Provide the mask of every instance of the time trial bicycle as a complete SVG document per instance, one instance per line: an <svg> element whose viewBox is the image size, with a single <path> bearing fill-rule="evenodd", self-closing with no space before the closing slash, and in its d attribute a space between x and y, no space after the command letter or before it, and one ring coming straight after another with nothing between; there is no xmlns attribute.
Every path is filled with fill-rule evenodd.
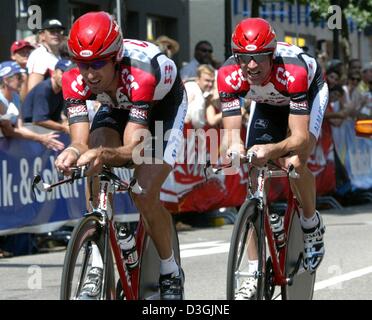
<svg viewBox="0 0 372 320"><path fill-rule="evenodd" d="M129 181L125 181L121 179L107 168L103 168L102 172L98 175L99 179L99 205L90 212L85 214L75 227L68 245L63 266L60 296L62 300L78 299L81 290L92 263L92 254L93 246L97 246L103 263L103 279L99 298L103 300L123 299L128 300L159 299L159 281L160 261L157 251L153 242L146 232L141 214L135 232L136 248L139 260L138 266L129 271L118 240L118 232L120 225L114 221L114 213L109 200L115 192L126 192L140 194L145 192L134 178ZM44 182L39 175L34 177L32 187L40 191L51 192L55 187L67 183L72 183L77 180L85 177L86 167L74 167L71 177L50 185ZM172 236L173 248L176 261L181 267L180 253L177 233L173 222ZM115 286L116 274L120 278Z"/></svg>

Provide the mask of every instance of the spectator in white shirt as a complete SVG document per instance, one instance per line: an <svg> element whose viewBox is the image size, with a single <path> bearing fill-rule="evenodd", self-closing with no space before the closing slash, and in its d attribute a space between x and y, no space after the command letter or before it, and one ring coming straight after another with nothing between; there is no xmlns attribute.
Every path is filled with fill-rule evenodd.
<svg viewBox="0 0 372 320"><path fill-rule="evenodd" d="M39 32L40 46L31 53L27 62L27 67L29 75L28 84L28 92L36 85L48 77L51 76L55 66L60 57L59 56L59 46L63 38L63 30L66 29L62 26L61 22L55 19L49 19L44 22L40 31Z"/></svg>
<svg viewBox="0 0 372 320"><path fill-rule="evenodd" d="M195 80L190 80L185 82L185 88L187 93L188 103L188 108L187 113L185 119L185 123L191 123L194 129L203 128L206 124L206 108L212 95L212 90L214 85L215 77L215 70L209 65L200 65L197 69L197 76Z"/></svg>

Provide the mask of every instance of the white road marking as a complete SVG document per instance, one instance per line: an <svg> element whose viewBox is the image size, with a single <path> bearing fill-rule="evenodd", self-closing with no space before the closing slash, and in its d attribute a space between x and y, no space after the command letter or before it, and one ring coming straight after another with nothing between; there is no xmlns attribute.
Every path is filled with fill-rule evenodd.
<svg viewBox="0 0 372 320"><path fill-rule="evenodd" d="M225 253L229 251L230 243L226 242L218 241L209 241L205 242L201 242L188 244L180 244L181 254L181 258L185 258L192 257ZM353 271L345 274L321 281L315 283L314 291L318 291L335 285L340 283L364 276L368 274L372 273L372 266Z"/></svg>
<svg viewBox="0 0 372 320"><path fill-rule="evenodd" d="M201 242L197 243L187 244L180 245L181 253L181 258L193 257L207 255L217 254L221 253L225 253L229 251L230 243L226 242L218 241L210 241L206 242Z"/></svg>
<svg viewBox="0 0 372 320"><path fill-rule="evenodd" d="M372 266L368 267L357 270L338 276L325 280L315 283L315 286L314 291L322 290L323 289L337 284L343 282L351 280L355 278L361 277L370 273L372 273Z"/></svg>

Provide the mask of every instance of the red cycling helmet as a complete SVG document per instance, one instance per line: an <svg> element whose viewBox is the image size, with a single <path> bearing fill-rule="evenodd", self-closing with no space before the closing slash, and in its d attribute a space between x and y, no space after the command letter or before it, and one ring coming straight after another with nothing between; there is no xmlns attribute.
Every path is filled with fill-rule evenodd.
<svg viewBox="0 0 372 320"><path fill-rule="evenodd" d="M85 61L100 59L105 59L111 57L116 57L119 61L123 47L123 40L120 28L119 26L111 15L102 11L100 12L93 12L87 13L80 17L74 22L70 31L68 42L68 46L70 53L74 60Z"/></svg>
<svg viewBox="0 0 372 320"><path fill-rule="evenodd" d="M274 52L276 48L276 35L273 29L269 23L265 20L261 18L248 18L241 21L236 27L232 36L232 49L233 53L243 53L250 54L248 53Z"/></svg>

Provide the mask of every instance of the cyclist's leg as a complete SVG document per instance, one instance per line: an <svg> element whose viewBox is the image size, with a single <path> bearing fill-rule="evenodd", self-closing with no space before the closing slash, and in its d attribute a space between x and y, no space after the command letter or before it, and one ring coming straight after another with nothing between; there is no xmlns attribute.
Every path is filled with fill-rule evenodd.
<svg viewBox="0 0 372 320"><path fill-rule="evenodd" d="M183 86L177 86L175 85L159 104L153 107L150 114L149 129L154 139L155 143L152 150L152 164L142 164L137 167L135 171L135 175L139 183L147 192L142 195L132 195L137 207L144 218L146 230L152 239L158 251L161 260L160 269L161 277L159 278L161 299L183 299L183 272L176 263L172 246L172 221L170 213L163 206L160 201L160 190L162 185L174 166L179 150L183 146L182 142L183 138L183 126L187 108L186 94L183 90Z"/></svg>
<svg viewBox="0 0 372 320"><path fill-rule="evenodd" d="M320 214L316 210L316 190L315 177L309 169L307 165L308 160L315 147L318 138L320 133L323 116L325 111L328 99L328 89L326 83L319 87L310 88L309 93L309 103L311 107L309 129L310 137L308 145L303 149L298 151L296 155L285 159L285 165L293 164L300 177L297 179L291 179L291 188L296 195L302 207L300 220L304 233L305 254L304 267L310 271L314 271L320 264L324 255L324 251L323 234L325 230Z"/></svg>

